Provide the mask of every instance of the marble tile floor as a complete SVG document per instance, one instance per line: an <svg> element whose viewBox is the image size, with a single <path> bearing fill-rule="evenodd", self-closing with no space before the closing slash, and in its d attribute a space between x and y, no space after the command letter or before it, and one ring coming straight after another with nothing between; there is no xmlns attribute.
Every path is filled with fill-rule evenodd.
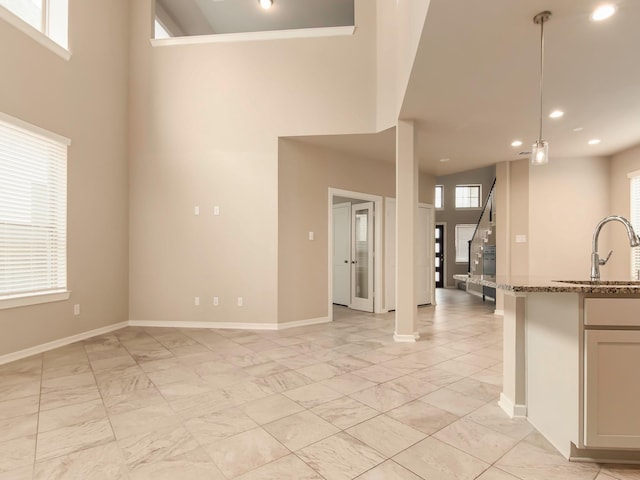
<svg viewBox="0 0 640 480"><path fill-rule="evenodd" d="M493 305L458 290L437 290L438 305L419 308L420 341L415 344L393 343L393 314L371 315L336 306L334 323L273 332L260 331L127 328L0 367L0 479L129 479L348 480L417 479L440 480L640 480L640 468L566 462L525 420L509 420L497 405L501 381L501 318L493 316Z"/></svg>

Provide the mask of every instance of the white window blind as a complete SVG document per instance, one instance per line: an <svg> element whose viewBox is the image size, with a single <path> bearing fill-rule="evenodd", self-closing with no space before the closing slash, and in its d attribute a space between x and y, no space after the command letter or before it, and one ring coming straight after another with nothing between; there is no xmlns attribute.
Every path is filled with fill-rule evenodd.
<svg viewBox="0 0 640 480"><path fill-rule="evenodd" d="M455 261L458 263L466 263L469 259L469 248L468 243L472 238L476 228L476 224L459 224L455 226L455 248L456 246Z"/></svg>
<svg viewBox="0 0 640 480"><path fill-rule="evenodd" d="M67 148L69 140L5 115L0 115L0 299L65 291L67 287L66 278L66 197L67 175Z"/></svg>
<svg viewBox="0 0 640 480"><path fill-rule="evenodd" d="M435 208L438 209L442 209L443 207L443 193L444 193L442 185L436 185L435 188Z"/></svg>
<svg viewBox="0 0 640 480"><path fill-rule="evenodd" d="M636 232L640 232L640 173L630 177L630 195L631 199L630 214L630 220ZM638 279L638 273L640 270L640 247L631 248L631 279Z"/></svg>

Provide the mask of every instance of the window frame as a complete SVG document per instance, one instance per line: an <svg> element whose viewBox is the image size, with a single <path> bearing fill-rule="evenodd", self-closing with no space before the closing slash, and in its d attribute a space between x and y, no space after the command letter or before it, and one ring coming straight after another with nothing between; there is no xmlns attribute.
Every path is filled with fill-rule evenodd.
<svg viewBox="0 0 640 480"><path fill-rule="evenodd" d="M471 238L468 239L473 240L473 235L477 226L476 224L456 224L454 228L454 243L455 249L454 256L456 264L468 264L469 260L469 252L468 245L465 241L465 247L467 247L463 249L466 258L462 259L459 256L459 228L463 227L468 228L471 232Z"/></svg>
<svg viewBox="0 0 640 480"><path fill-rule="evenodd" d="M455 208L458 210L478 210L482 209L482 184L459 184L455 186L455 192L454 190L455 196L454 195ZM478 206L464 207L458 206L458 197L457 193L459 188L469 188L472 187L478 187Z"/></svg>
<svg viewBox="0 0 640 480"><path fill-rule="evenodd" d="M0 5L0 18L31 38L60 57L67 61L72 57L68 47L68 0L42 0L42 19L40 28L36 28L18 14L4 5ZM54 9L57 13L56 17L65 21L60 26L60 30L64 30L64 41L55 40L50 34L52 30L51 24L52 18L51 13ZM56 2L55 9L51 5L52 1Z"/></svg>
<svg viewBox="0 0 640 480"><path fill-rule="evenodd" d="M70 296L70 291L68 288L68 241L66 233L68 228L68 222L66 216L66 212L68 208L67 183L68 148L71 142L68 138L49 131L9 115L0 112L0 122L4 124L8 124L10 128L18 129L32 135L40 140L54 142L60 146L65 146L64 160L65 164L64 169L65 174L62 188L64 188L64 227L65 238L63 243L57 250L63 252L64 270L64 281L59 283L60 287L43 290L38 290L26 292L10 292L0 296L0 310L38 304L67 300Z"/></svg>
<svg viewBox="0 0 640 480"><path fill-rule="evenodd" d="M437 185L435 186L434 197L434 208L437 210L444 210L445 206L444 201L444 185ZM438 190L440 190L440 194L439 198L440 202L440 206L438 208Z"/></svg>

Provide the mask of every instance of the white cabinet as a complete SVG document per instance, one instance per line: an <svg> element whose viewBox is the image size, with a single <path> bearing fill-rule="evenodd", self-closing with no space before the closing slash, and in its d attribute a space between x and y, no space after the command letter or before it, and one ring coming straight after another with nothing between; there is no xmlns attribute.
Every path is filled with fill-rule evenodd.
<svg viewBox="0 0 640 480"><path fill-rule="evenodd" d="M584 404L585 408L584 427L584 445L589 448L640 448L640 330L594 330L585 330L585 365Z"/></svg>

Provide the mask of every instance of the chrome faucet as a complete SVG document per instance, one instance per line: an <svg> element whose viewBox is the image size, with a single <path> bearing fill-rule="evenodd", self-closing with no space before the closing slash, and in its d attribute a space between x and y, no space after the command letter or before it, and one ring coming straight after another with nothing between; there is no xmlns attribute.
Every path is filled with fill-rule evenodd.
<svg viewBox="0 0 640 480"><path fill-rule="evenodd" d="M625 226L629 239L631 248L640 246L640 238L635 232L630 222L624 217L615 215L611 216L608 216L601 220L597 225L594 232L593 238L591 260L591 280L596 281L600 279L600 266L606 264L614 251L610 251L605 259L600 259L598 252L598 238L603 225L611 221L619 221Z"/></svg>

